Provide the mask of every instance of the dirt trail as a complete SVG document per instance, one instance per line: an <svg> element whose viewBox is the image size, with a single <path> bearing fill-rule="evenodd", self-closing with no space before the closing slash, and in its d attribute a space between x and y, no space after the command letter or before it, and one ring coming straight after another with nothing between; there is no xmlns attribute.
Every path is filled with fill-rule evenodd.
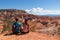
<svg viewBox="0 0 60 40"><path fill-rule="evenodd" d="M40 33L32 32L30 32L30 33L22 35L15 35L3 36L3 34L0 35L0 40L60 40L60 37L56 36L48 35Z"/></svg>

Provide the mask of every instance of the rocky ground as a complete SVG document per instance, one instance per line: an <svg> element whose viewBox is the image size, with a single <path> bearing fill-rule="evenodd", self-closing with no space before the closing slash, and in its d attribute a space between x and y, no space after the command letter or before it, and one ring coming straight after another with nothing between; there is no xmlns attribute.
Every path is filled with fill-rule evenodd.
<svg viewBox="0 0 60 40"><path fill-rule="evenodd" d="M60 36L58 36L54 35L54 36L41 33L31 32L30 33L22 35L8 35L4 36L4 34L0 34L0 40L60 40Z"/></svg>
<svg viewBox="0 0 60 40"><path fill-rule="evenodd" d="M55 34L60 33L60 17L52 17L44 16L32 15L34 14L29 14L23 10L9 9L3 9L5 10L0 10L0 33L3 31L4 33L4 34L0 34L0 39L1 40L60 40L60 36L58 35L59 36L55 35L53 36L49 34ZM11 35L7 36L9 35L5 36L4 37L5 33L5 31L9 29L9 33L11 31L12 23L14 20L15 22L15 17L19 19L19 21L23 23L25 18L29 18L29 20L27 22L31 31L37 31L35 32L29 32L28 34L22 35ZM36 32L40 32L41 33L36 33ZM47 34L42 34L45 33ZM33 24L33 25L32 26L32 24ZM5 30L3 30L3 29L4 29ZM48 34L50 35L47 35Z"/></svg>

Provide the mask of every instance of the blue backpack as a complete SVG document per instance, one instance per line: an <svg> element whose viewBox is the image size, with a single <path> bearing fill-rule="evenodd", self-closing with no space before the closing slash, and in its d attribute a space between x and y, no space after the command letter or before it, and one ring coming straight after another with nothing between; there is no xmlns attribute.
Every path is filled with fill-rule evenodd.
<svg viewBox="0 0 60 40"><path fill-rule="evenodd" d="M15 33L19 33L20 31L21 23L19 22L14 22L12 26L12 32Z"/></svg>

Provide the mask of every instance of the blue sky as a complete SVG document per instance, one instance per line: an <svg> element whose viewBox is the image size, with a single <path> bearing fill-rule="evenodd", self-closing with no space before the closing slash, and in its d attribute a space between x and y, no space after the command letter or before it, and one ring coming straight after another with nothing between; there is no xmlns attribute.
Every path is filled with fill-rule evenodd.
<svg viewBox="0 0 60 40"><path fill-rule="evenodd" d="M0 0L0 9L12 9L13 8L14 9L27 10L27 12L35 14L51 14L49 13L54 14L54 13L57 14L57 13L60 14L59 10L60 12L60 0ZM46 11L47 11L47 12L46 13Z"/></svg>

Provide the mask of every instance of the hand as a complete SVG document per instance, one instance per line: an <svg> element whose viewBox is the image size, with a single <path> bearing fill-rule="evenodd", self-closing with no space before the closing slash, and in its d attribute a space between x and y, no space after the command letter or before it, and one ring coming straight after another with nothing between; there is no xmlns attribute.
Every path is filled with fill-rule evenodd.
<svg viewBox="0 0 60 40"><path fill-rule="evenodd" d="M20 28L23 29L23 26Z"/></svg>

